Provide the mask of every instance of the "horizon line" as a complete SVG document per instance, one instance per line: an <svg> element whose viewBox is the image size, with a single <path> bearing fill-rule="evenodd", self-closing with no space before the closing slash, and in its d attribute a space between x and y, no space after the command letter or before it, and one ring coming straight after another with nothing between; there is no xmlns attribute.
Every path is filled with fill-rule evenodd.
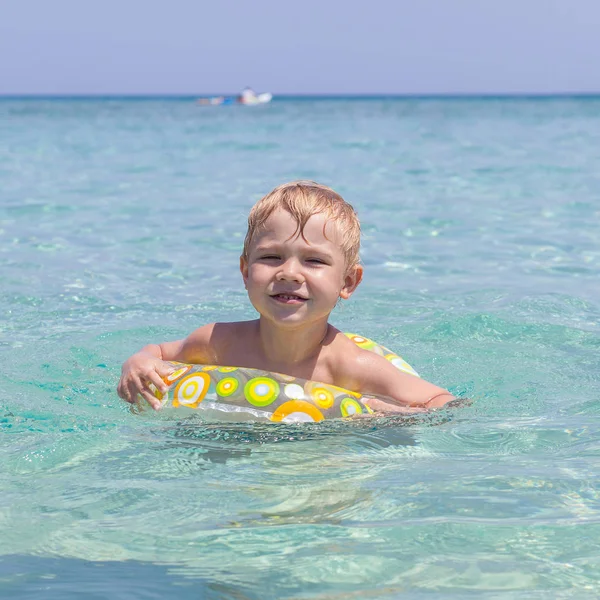
<svg viewBox="0 0 600 600"><path fill-rule="evenodd" d="M350 99L362 100L375 99L515 99L571 98L583 98L600 97L600 91L593 92L485 92L409 93L273 93L273 99L287 100ZM0 93L0 100L11 99L50 99L55 100L66 99L133 99L174 99L195 99L224 96L229 97L240 95L236 93L224 93L220 92L208 93L55 93Z"/></svg>

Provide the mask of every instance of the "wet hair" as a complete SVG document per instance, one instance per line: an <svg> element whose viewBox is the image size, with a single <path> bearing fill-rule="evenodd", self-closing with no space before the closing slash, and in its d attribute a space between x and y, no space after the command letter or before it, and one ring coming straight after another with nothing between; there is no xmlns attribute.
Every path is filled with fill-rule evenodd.
<svg viewBox="0 0 600 600"><path fill-rule="evenodd" d="M325 213L335 224L340 234L341 246L346 262L346 268L350 269L359 264L360 236L360 223L357 215L353 207L331 188L315 182L302 180L282 184L266 195L253 206L248 217L248 227L244 243L242 257L247 260L251 243L255 234L265 223L271 214L277 209L281 208L290 213L297 223L296 235L304 236L304 228L310 217L316 214Z"/></svg>

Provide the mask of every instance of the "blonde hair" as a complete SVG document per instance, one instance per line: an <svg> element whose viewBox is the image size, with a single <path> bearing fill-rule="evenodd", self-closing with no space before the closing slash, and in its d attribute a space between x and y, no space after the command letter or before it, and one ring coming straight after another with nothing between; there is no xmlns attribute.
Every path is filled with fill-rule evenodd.
<svg viewBox="0 0 600 600"><path fill-rule="evenodd" d="M304 237L303 231L310 217L316 214L324 213L334 221L341 235L341 248L345 257L347 270L355 267L359 262L360 238L360 223L357 215L352 206L331 188L315 182L302 180L282 184L266 195L253 206L248 217L248 228L244 243L242 257L247 260L249 252L249 247L256 232L262 227L269 217L276 209L281 208L289 212L296 221L298 225L296 233Z"/></svg>

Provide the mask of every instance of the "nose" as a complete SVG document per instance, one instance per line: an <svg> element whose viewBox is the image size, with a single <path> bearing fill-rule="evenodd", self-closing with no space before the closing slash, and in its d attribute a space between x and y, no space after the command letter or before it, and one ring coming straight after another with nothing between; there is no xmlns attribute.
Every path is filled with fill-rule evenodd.
<svg viewBox="0 0 600 600"><path fill-rule="evenodd" d="M286 260L281 264L280 268L277 273L276 277L278 281L292 281L300 283L304 281L299 262L295 258L291 258Z"/></svg>

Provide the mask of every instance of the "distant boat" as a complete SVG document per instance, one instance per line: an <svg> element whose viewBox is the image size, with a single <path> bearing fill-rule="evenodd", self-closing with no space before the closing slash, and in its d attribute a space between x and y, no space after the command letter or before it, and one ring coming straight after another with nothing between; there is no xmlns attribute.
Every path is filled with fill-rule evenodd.
<svg viewBox="0 0 600 600"><path fill-rule="evenodd" d="M273 97L271 93L266 92L253 96L249 96L240 101L242 104L249 105L269 103Z"/></svg>
<svg viewBox="0 0 600 600"><path fill-rule="evenodd" d="M239 104L246 105L256 105L270 103L273 97L272 93L264 92L266 93L254 94L243 94L239 96L218 96L198 99L197 104L205 106L215 106Z"/></svg>

